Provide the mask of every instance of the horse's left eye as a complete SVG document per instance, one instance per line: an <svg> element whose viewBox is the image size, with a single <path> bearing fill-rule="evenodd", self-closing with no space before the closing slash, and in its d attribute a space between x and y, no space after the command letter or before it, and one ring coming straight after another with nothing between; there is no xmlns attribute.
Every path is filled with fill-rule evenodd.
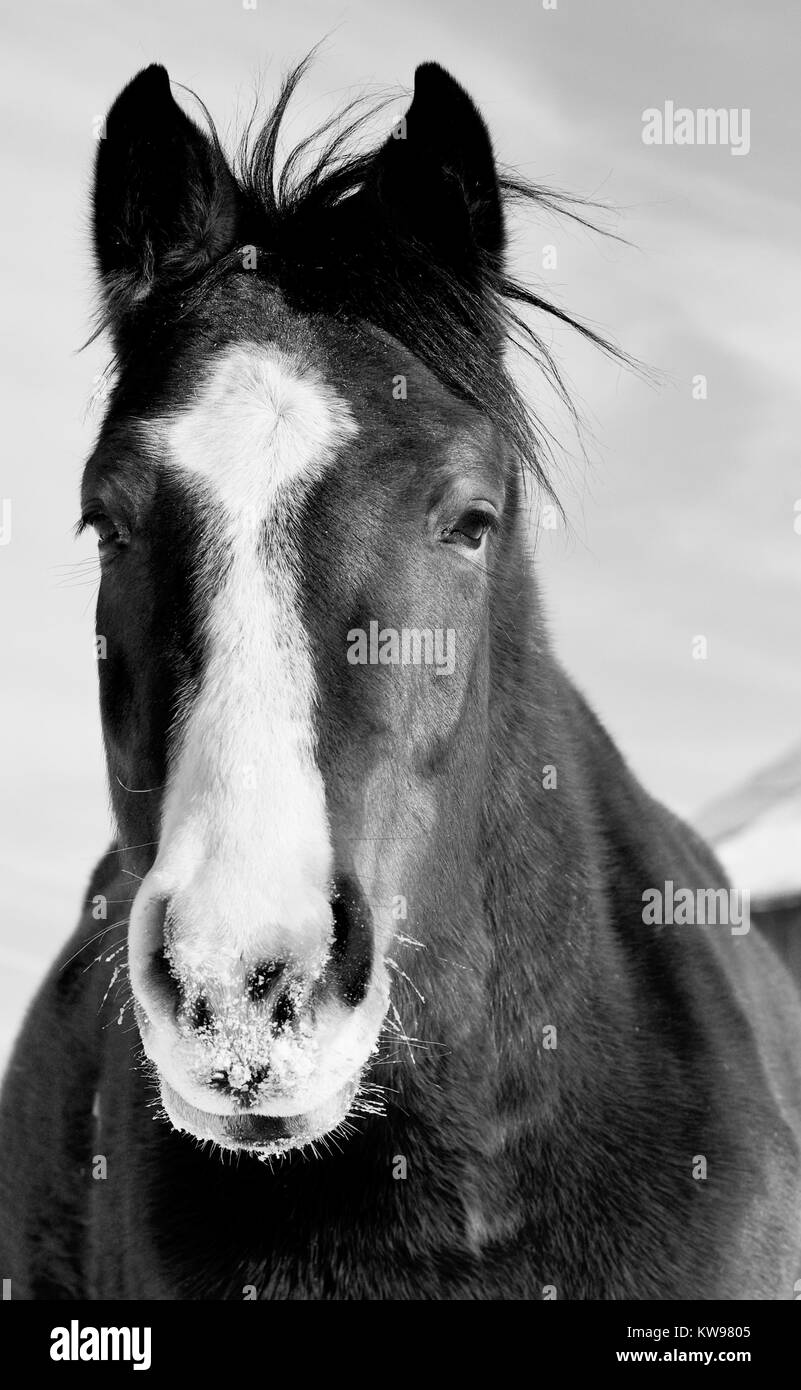
<svg viewBox="0 0 801 1390"><path fill-rule="evenodd" d="M472 550L477 550L485 537L495 523L495 516L487 511L474 508L466 512L452 525L444 529L440 534L440 538L443 542L460 544Z"/></svg>
<svg viewBox="0 0 801 1390"><path fill-rule="evenodd" d="M106 514L101 512L94 512L83 515L81 522L81 530L91 526L94 530L98 538L98 546L102 550L124 540L120 526Z"/></svg>

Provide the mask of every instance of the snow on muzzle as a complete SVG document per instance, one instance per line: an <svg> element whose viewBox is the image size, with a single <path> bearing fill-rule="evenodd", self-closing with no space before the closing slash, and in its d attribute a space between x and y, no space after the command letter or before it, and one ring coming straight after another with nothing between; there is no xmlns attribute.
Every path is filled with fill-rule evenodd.
<svg viewBox="0 0 801 1390"><path fill-rule="evenodd" d="M372 915L362 890L353 877L335 878L328 893L307 898L303 920L289 929L278 926L251 933L227 934L215 920L212 929L201 927L196 893L172 889L157 864L142 882L131 913L129 957L136 1016L145 1052L157 1070L165 1111L175 1127L232 1148L286 1149L324 1134L344 1118L357 1091L364 1067L376 1046L388 999L386 971L376 960Z"/></svg>

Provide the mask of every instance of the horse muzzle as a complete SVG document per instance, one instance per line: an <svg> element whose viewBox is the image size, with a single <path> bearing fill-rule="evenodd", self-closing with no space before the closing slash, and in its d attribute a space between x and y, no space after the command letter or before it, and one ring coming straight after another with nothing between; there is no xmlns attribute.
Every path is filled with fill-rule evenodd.
<svg viewBox="0 0 801 1390"><path fill-rule="evenodd" d="M223 931L211 932L187 916L187 896L169 892L155 869L143 881L131 915L129 957L135 1011L144 1050L157 1073L165 1113L175 1128L229 1149L276 1153L303 1146L331 1131L344 1120L358 1092L363 1072L376 1048L388 1002L388 984L384 965L376 966L371 916L361 893L352 881L338 881L316 932L307 924L294 943L292 933L272 931L245 941Z"/></svg>

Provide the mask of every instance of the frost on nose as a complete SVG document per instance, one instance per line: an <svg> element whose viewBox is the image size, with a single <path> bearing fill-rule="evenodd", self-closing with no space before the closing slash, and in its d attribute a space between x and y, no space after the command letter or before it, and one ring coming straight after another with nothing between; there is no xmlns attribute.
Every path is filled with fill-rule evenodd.
<svg viewBox="0 0 801 1390"><path fill-rule="evenodd" d="M369 906L356 880L341 876L329 882L327 894L314 894L312 920L304 914L301 928L269 925L238 932L225 899L197 892L197 878L171 896L166 888L171 872L187 864L176 857L162 859L143 883L132 914L134 994L144 1016L140 1021L145 1051L163 1078L179 1091L187 1088L196 1105L211 1111L216 1101L230 1113L288 1113L305 1098L332 1089L339 1078L357 1075L374 1045L380 1002L375 990L369 1023L363 1010L374 981L374 932ZM255 910L245 920L256 921Z"/></svg>
<svg viewBox="0 0 801 1390"><path fill-rule="evenodd" d="M321 942L315 958L266 959L249 964L231 954L212 963L188 965L181 948L180 931L166 931L164 958L177 990L176 1023L183 1040L192 1046L194 1077L199 1084L230 1097L247 1107L311 1084L318 1061L317 1015L328 994L327 966L330 956L330 931Z"/></svg>

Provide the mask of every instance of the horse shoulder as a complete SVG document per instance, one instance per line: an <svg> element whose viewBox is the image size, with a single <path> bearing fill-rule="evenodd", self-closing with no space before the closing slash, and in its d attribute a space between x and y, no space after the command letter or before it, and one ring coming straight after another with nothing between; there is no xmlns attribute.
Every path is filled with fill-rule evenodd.
<svg viewBox="0 0 801 1390"><path fill-rule="evenodd" d="M103 889L108 899L118 896L112 887L115 874L114 857L106 854L93 872L80 921L31 1003L7 1069L0 1099L0 1225L3 1243L0 1258L5 1277L11 1277L13 1298L70 1298L86 1296L85 1271L93 1177L94 1104L102 1064L101 977L88 968L97 953L95 938L100 924L92 915L91 901Z"/></svg>

